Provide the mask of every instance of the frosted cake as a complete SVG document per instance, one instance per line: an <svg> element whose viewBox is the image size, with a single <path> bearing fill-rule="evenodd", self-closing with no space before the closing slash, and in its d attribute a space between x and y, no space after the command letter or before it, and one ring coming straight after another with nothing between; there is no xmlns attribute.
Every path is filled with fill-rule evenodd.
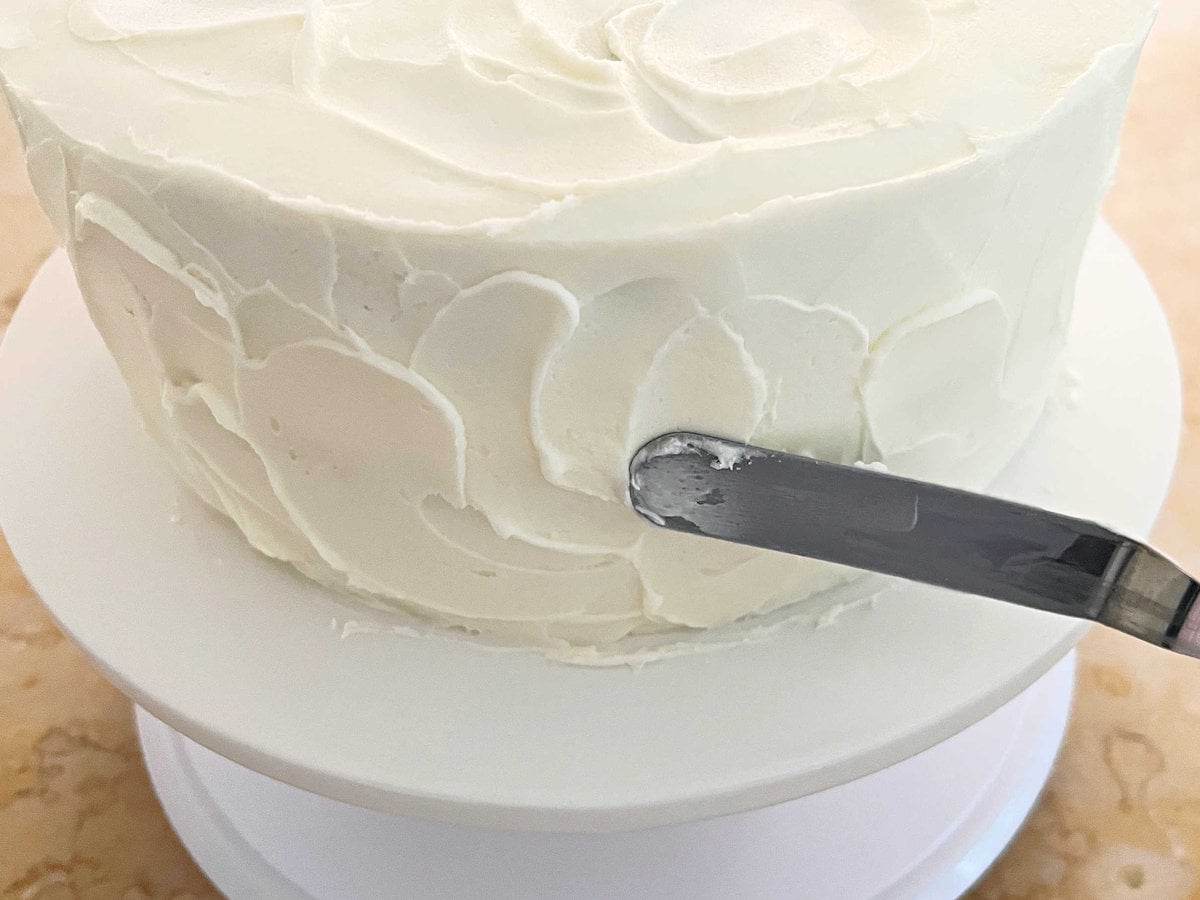
<svg viewBox="0 0 1200 900"><path fill-rule="evenodd" d="M1026 440L1056 379L1079 262L1108 178L1137 55L1153 14L1150 0L474 0L5 0L0 16L0 72L25 139L31 177L72 258L86 302L150 431L186 484L236 523L253 546L325 583L439 622L531 643L609 644L629 634L714 626L798 602L849 577L832 566L653 529L627 507L625 481L630 456L647 438L682 428L981 489Z"/></svg>

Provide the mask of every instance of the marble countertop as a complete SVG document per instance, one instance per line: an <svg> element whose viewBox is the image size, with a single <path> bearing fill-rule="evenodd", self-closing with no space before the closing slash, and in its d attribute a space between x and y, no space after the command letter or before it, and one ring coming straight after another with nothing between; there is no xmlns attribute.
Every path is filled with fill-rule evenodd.
<svg viewBox="0 0 1200 900"><path fill-rule="evenodd" d="M137 746L130 703L104 680L61 633L23 580L0 534L0 866L0 898L55 900L62 898L197 898L218 896L175 839L153 795ZM973 898L1012 900L1200 897L1200 665L1097 629L1081 645L1075 706L1066 742L1042 801L1007 853L972 893ZM1155 541L1195 572L1200 568L1200 461L1200 2L1167 0L1147 47L1123 138L1121 165L1104 213L1135 250L1167 309L1180 350L1185 382L1185 436L1173 489L1156 531ZM53 247L53 238L29 191L11 122L0 116L0 333L36 268Z"/></svg>

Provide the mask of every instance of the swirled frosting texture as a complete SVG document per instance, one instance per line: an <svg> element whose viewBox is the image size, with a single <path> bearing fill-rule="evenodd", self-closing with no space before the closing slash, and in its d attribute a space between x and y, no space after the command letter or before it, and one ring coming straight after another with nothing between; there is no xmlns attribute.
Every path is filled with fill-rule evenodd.
<svg viewBox="0 0 1200 900"><path fill-rule="evenodd" d="M188 485L238 524L257 548L323 580L447 623L538 642L604 645L630 634L716 625L795 602L848 577L835 567L653 530L625 506L626 461L643 440L682 427L979 488L1000 470L1032 427L1054 376L1079 261L1105 182L1151 0L657 0L175 0L10 0L0 12L0 68L25 136L32 179L71 252L85 297L148 426Z"/></svg>

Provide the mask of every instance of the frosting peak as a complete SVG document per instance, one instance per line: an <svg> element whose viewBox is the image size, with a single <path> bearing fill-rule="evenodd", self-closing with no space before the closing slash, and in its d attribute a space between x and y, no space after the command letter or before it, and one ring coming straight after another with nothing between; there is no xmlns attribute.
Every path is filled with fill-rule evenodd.
<svg viewBox="0 0 1200 900"><path fill-rule="evenodd" d="M884 80L916 65L932 48L931 10L920 0L867 4L850 3L845 0L816 0L802 5L781 0L754 0L740 5L734 18L721 0L682 0L644 4L625 10L607 24L610 45L618 58L626 63L638 83L635 98L651 95L701 139L797 134L841 125L850 104L862 115L880 114L885 105L861 90L862 85ZM653 120L655 107L647 103L642 110Z"/></svg>

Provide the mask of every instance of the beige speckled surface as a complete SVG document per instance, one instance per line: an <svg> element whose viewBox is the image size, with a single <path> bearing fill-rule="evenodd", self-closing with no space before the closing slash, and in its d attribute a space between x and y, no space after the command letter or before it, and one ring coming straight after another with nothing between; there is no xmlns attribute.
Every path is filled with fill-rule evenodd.
<svg viewBox="0 0 1200 900"><path fill-rule="evenodd" d="M103 680L56 628L22 579L0 537L0 898L171 898L216 896L169 831L151 791L137 749L129 703ZM1200 665L1097 631L1082 646L1076 704L1068 739L1045 796L1011 850L971 895L990 900L1058 898L1143 898L1155 900L1200 896ZM1200 0L1165 0L1163 13L1147 50L1123 144L1123 159L1105 212L1142 261L1169 312L1183 357L1188 431L1172 495L1158 528L1157 540L1194 570L1200 567L1200 454ZM0 331L36 266L51 248L51 236L28 192L11 126L0 117Z"/></svg>

